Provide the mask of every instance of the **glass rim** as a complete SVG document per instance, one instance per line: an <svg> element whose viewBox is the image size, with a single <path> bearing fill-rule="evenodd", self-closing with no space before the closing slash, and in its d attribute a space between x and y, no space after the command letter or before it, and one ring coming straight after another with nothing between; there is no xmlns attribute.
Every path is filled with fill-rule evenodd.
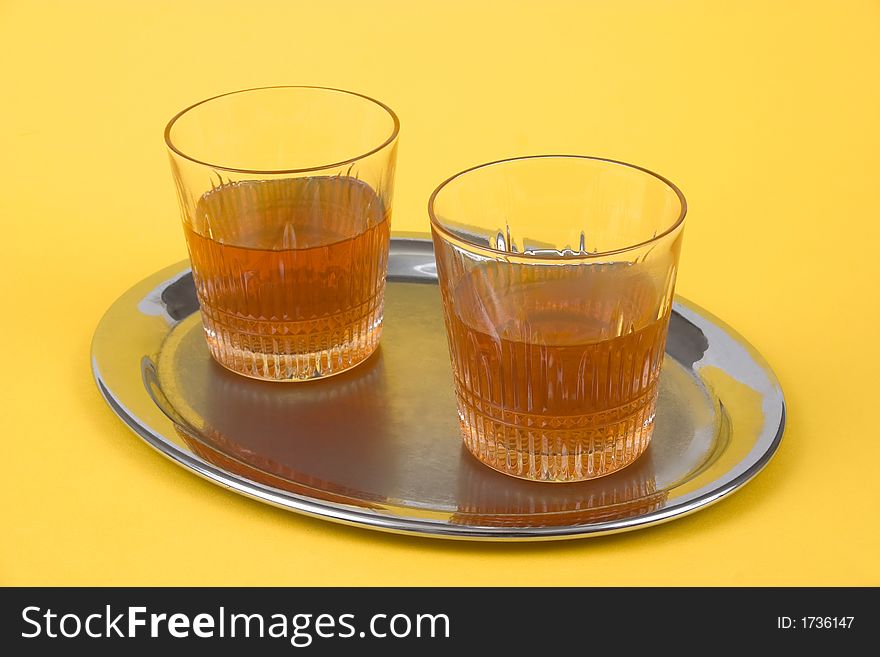
<svg viewBox="0 0 880 657"><path fill-rule="evenodd" d="M663 176L646 168L619 160L594 156L571 154L538 154L505 158L480 164L470 167L452 175L439 184L428 199L428 213L432 227L448 239L465 245L472 250L524 261L585 261L635 250L657 242L674 232L683 225L688 210L686 198L678 186ZM527 252L513 252L501 250L488 245L478 244L454 233L441 222L434 212L434 206L438 196L449 184L471 172L493 166L531 159L563 159L586 160L621 166L642 172L658 180L674 192L680 202L680 211L677 217L666 229L646 240L619 248L595 252L562 254L551 256Z"/></svg>
<svg viewBox="0 0 880 657"><path fill-rule="evenodd" d="M243 89L222 93L197 102L184 108L174 115L165 126L164 137L167 148L177 155L194 163L214 169L245 174L285 174L304 173L337 168L361 160L382 150L394 142L398 136L400 128L399 118L391 108L380 101L361 93L332 87L312 85L274 85ZM389 115L393 122L392 132L381 144L362 154L336 162L307 167L280 169L257 169L234 167L207 162L186 154L172 142L171 131L180 118L197 107L218 99L233 95L256 91L272 90L270 89L304 89L330 91L359 97L368 101L383 109Z"/></svg>

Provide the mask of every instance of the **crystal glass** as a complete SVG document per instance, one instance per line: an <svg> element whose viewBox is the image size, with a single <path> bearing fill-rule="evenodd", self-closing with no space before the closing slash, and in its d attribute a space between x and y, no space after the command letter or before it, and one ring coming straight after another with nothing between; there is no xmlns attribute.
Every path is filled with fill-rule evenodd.
<svg viewBox="0 0 880 657"><path fill-rule="evenodd" d="M431 195L429 209L462 435L467 449L483 463L503 473L525 479L558 482L586 480L612 473L634 462L647 448L653 431L658 384L674 290L686 208L684 195L668 180L640 167L592 157L551 155L516 158L478 166L448 178Z"/></svg>
<svg viewBox="0 0 880 657"><path fill-rule="evenodd" d="M208 346L216 361L234 372L259 379L294 381L328 376L350 369L366 359L376 349L381 333L392 199L399 121L390 107L357 93L329 88L287 86L236 91L203 101L180 112L167 124L165 135Z"/></svg>

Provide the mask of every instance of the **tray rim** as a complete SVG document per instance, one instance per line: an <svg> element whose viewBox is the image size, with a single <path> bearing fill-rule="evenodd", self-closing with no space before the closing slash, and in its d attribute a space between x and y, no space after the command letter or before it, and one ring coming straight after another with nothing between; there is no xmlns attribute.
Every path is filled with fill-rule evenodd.
<svg viewBox="0 0 880 657"><path fill-rule="evenodd" d="M171 461L213 483L244 496L285 510L346 525L411 536L477 541L516 542L558 540L600 536L654 526L685 516L712 505L741 488L763 470L778 450L786 424L786 402L777 377L765 359L739 332L710 312L678 295L674 297L673 312L695 314L716 327L745 349L764 373L779 397L780 420L775 434L765 449L738 475L718 486L713 482L660 509L637 516L594 523L523 528L458 525L427 518L408 518L380 511L320 500L271 487L227 471L183 449L139 420L110 389L103 378L96 356L96 338L112 310L131 290L162 271L174 271L167 280L175 280L190 271L189 260L183 260L158 270L132 285L110 305L99 321L93 337L90 356L92 373L101 395L110 408L134 434ZM433 251L433 244L424 234L394 232L391 244L419 251ZM737 468L752 455L751 450L743 459L732 466L721 477Z"/></svg>

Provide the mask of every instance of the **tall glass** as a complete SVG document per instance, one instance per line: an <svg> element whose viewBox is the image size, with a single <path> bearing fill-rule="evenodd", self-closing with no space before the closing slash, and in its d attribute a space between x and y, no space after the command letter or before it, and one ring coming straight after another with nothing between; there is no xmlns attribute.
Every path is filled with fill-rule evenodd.
<svg viewBox="0 0 880 657"><path fill-rule="evenodd" d="M165 134L208 346L213 357L224 367L243 375L266 380L296 381L328 376L350 369L369 357L378 345L381 329L399 119L388 106L362 95L330 88L286 86L243 90L207 99L180 112L166 125Z"/></svg>
<svg viewBox="0 0 880 657"><path fill-rule="evenodd" d="M672 302L686 208L684 196L671 182L645 169L619 162L580 156L531 156L495 162L469 169L444 181L431 196L429 207L462 436L469 451L486 465L506 474L530 480L562 482L591 479L612 473L631 463L647 448L653 431L658 384Z"/></svg>

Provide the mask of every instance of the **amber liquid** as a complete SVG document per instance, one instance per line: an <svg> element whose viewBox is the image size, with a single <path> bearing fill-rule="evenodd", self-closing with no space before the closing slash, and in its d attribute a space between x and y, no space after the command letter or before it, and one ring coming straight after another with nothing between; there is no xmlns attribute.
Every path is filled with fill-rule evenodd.
<svg viewBox="0 0 880 657"><path fill-rule="evenodd" d="M462 432L468 449L481 461L507 474L537 480L576 481L605 475L633 462L647 447L653 427L658 377L662 363L671 297L671 285L628 263L587 265L545 266L487 262L469 271L447 295L447 321Z"/></svg>
<svg viewBox="0 0 880 657"><path fill-rule="evenodd" d="M377 346L381 328L389 236L388 212L372 188L351 177L329 176L267 181L250 181L226 184L202 196L185 230L208 345L216 360L231 370L260 379L297 380L326 376L349 369L369 356Z"/></svg>

